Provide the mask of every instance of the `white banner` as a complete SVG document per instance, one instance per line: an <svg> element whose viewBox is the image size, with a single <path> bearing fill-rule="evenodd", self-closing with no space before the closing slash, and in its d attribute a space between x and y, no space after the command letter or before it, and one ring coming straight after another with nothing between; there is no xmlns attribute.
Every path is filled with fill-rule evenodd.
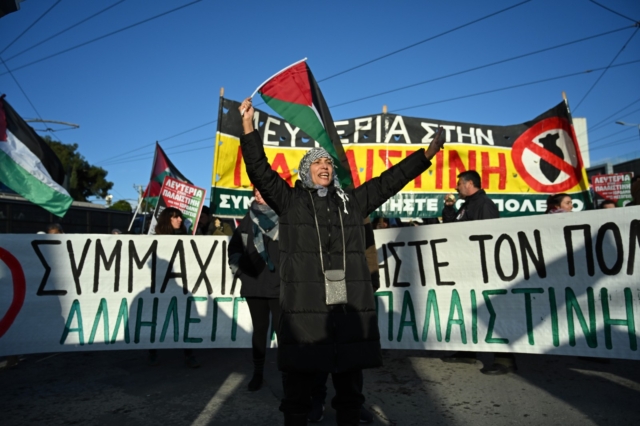
<svg viewBox="0 0 640 426"><path fill-rule="evenodd" d="M392 229L375 232L381 266L381 289L376 293L382 348L489 351L499 352L545 353L639 359L637 332L640 320L640 206L607 210ZM69 351L168 348L251 347L252 327L246 302L239 296L240 282L234 282L227 264L227 237L193 236L32 235L10 234L0 238L0 355Z"/></svg>

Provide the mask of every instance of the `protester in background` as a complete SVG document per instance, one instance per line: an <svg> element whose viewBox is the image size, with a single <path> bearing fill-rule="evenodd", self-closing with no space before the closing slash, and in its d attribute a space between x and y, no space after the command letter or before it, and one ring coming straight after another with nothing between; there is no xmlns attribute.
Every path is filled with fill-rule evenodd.
<svg viewBox="0 0 640 426"><path fill-rule="evenodd" d="M221 218L216 217L211 219L211 223L209 225L208 235L213 235L222 236L220 235L233 236L233 230L229 224L221 220Z"/></svg>
<svg viewBox="0 0 640 426"><path fill-rule="evenodd" d="M157 223L155 229L156 235L187 235L187 230L184 224L183 216L180 210L172 207L168 207L163 210L158 217ZM186 366L192 368L198 368L200 365L193 354L193 349L184 349L185 363ZM154 366L158 364L157 349L150 349L148 355L148 364Z"/></svg>
<svg viewBox="0 0 640 426"><path fill-rule="evenodd" d="M481 185L481 177L474 169L458 174L457 190L464 201L460 209L456 218L456 222L483 220L499 218L499 212L495 204L486 194ZM486 363L480 371L484 374L491 375L496 375L505 374L516 369L515 359L512 353L489 353L491 360ZM460 363L475 364L477 355L476 352L470 352L460 351L440 359L444 362L451 363Z"/></svg>
<svg viewBox="0 0 640 426"><path fill-rule="evenodd" d="M444 198L444 206L442 210L442 223L450 223L455 222L458 213L455 207L456 198L454 194L447 194Z"/></svg>
<svg viewBox="0 0 640 426"><path fill-rule="evenodd" d="M258 190L254 188L254 199L248 211L234 232L228 247L229 264L233 272L240 280L242 284L240 295L245 298L249 308L253 327L252 342L252 349L254 369L253 376L248 385L248 391L256 391L260 389L263 383L263 375L270 321L268 316L272 316L272 329L276 330L276 335L280 316L279 298L280 294L279 257L278 236L279 231L278 216L266 203Z"/></svg>
<svg viewBox="0 0 640 426"><path fill-rule="evenodd" d="M631 202L628 203L624 206L639 206L640 204L640 177L636 177L634 182L632 182L631 189L631 194L633 198Z"/></svg>
<svg viewBox="0 0 640 426"><path fill-rule="evenodd" d="M195 235L209 235L209 229L211 222L210 210L208 206L203 206L199 217Z"/></svg>
<svg viewBox="0 0 640 426"><path fill-rule="evenodd" d="M603 209L616 208L616 202L612 200L608 199L606 199L600 204L600 208Z"/></svg>
<svg viewBox="0 0 640 426"><path fill-rule="evenodd" d="M386 229L390 227L390 222L388 218L380 217L377 218L373 220L373 229Z"/></svg>
<svg viewBox="0 0 640 426"><path fill-rule="evenodd" d="M456 188L459 194L465 201L461 206L456 217L456 222L492 219L499 217L499 212L494 202L487 196L485 191L481 187L481 177L475 170L469 170L459 174Z"/></svg>
<svg viewBox="0 0 640 426"><path fill-rule="evenodd" d="M120 229L115 228L113 230L112 228L111 234L115 235L119 235L123 233L119 230Z"/></svg>
<svg viewBox="0 0 640 426"><path fill-rule="evenodd" d="M559 193L549 196L547 199L547 208L545 212L547 214L561 213L570 212L573 210L573 205L571 197L565 193Z"/></svg>
<svg viewBox="0 0 640 426"><path fill-rule="evenodd" d="M64 234L64 232L62 226L58 223L52 223L47 226L46 231L47 234Z"/></svg>
<svg viewBox="0 0 640 426"><path fill-rule="evenodd" d="M267 160L259 133L253 127L254 110L249 97L241 104L243 132L241 147L248 175L265 200L280 217L281 313L278 358L279 368L285 372L284 395L280 409L285 415L285 425L306 425L310 405L311 389L317 373L331 372L336 395L332 401L338 425L357 425L364 397L359 389L361 369L379 367L382 361L374 298L365 255L365 242L362 220L430 166L430 160L442 147L444 140L437 138L426 151L422 148L375 178L369 180L357 188L344 190L340 186L330 155L323 148L313 148L304 155L298 168L300 178L293 189L271 167ZM327 297L335 296L335 305L330 299L327 305Z"/></svg>

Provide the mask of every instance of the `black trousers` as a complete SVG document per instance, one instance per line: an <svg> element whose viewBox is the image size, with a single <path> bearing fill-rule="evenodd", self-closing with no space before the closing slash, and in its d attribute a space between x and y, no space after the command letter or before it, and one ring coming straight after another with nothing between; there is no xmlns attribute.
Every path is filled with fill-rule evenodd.
<svg viewBox="0 0 640 426"><path fill-rule="evenodd" d="M273 328L278 333L277 326L279 323L280 312L279 299L275 298L266 298L246 297L246 301L248 305L250 312L253 327L252 344L253 361L262 361L262 366L266 355L267 341L270 337L269 332L270 325L269 316L271 312Z"/></svg>
<svg viewBox="0 0 640 426"><path fill-rule="evenodd" d="M284 396L279 409L286 414L302 415L306 416L311 407L311 402L312 392L318 376L318 373L287 372L284 376ZM331 405L336 411L339 418L345 413L355 413L356 425L359 417L359 410L365 399L361 392L362 380L362 372L360 369L341 373L332 373L332 379L336 394L332 401Z"/></svg>
<svg viewBox="0 0 640 426"><path fill-rule="evenodd" d="M324 372L316 374L312 388L311 394L312 400L319 402L323 404L325 403L327 393L327 389L326 382L327 382L329 373ZM360 394L363 390L363 375L362 370L358 370L359 374L358 383Z"/></svg>

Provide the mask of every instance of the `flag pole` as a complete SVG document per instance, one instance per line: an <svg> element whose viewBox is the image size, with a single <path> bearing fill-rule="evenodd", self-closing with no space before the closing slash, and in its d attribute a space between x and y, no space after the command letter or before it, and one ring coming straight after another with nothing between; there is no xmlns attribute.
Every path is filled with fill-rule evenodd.
<svg viewBox="0 0 640 426"><path fill-rule="evenodd" d="M137 207L133 215L132 219L128 228L127 232L130 232L133 224L135 220L137 214L140 208L142 202L144 198L142 197L141 196L137 206Z"/></svg>

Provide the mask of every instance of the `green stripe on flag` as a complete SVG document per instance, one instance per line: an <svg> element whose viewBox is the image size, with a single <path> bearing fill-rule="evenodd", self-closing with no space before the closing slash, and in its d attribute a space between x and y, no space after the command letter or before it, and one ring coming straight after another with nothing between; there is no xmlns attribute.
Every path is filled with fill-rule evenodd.
<svg viewBox="0 0 640 426"><path fill-rule="evenodd" d="M38 205L52 213L60 217L64 216L74 200L68 195L60 192L49 186L32 175L18 164L2 150L0 150L0 181L17 193L33 203Z"/></svg>
<svg viewBox="0 0 640 426"><path fill-rule="evenodd" d="M282 116L285 120L301 129L312 138L334 158L334 163L338 166L340 165L340 160L332 142L318 116L311 107L282 101L265 95L261 95L264 101L275 111ZM343 170L343 167L337 167L338 176L342 186L351 183L351 174L350 170Z"/></svg>

